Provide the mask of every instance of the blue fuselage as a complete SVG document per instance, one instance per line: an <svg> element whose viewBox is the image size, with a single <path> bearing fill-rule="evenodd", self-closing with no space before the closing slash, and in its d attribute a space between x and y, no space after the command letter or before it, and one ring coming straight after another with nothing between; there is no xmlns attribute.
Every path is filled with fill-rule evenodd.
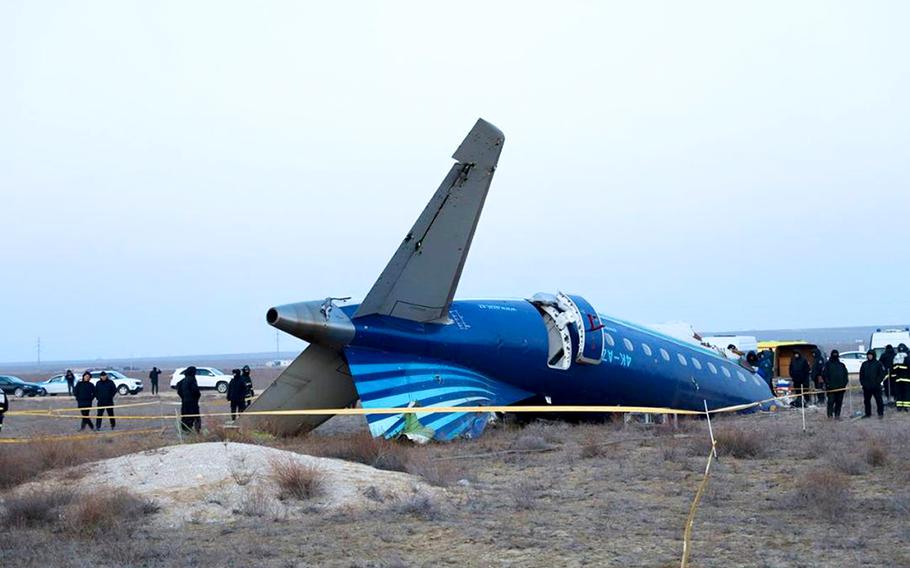
<svg viewBox="0 0 910 568"><path fill-rule="evenodd" d="M474 300L453 302L449 312L451 324L423 323L377 315L353 319L355 333L350 345L391 353L406 354L411 357L445 361L464 367L542 397L548 397L554 405L628 405L703 410L705 402L711 409L763 400L771 396L769 386L757 375L715 351L604 315L599 315L604 334L604 343L599 364L573 363L566 371L548 366L548 339L547 328L537 308L526 300ZM355 313L357 306L338 307L349 317Z"/></svg>

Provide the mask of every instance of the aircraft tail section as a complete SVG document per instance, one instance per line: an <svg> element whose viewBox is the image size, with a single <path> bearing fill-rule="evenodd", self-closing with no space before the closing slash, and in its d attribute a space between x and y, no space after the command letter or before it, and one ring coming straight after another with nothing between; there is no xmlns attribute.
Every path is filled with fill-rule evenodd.
<svg viewBox="0 0 910 568"><path fill-rule="evenodd" d="M403 435L419 441L430 440L448 441L460 437L474 437L482 433L491 413L450 412L433 412L432 407L489 406L512 404L531 397L531 393L492 379L467 368L436 360L412 357L365 348L346 347L345 354L363 408L427 407L427 411L414 414L367 414L367 420L373 436L391 438Z"/></svg>
<svg viewBox="0 0 910 568"><path fill-rule="evenodd" d="M345 361L337 350L311 343L249 407L249 411L273 411L309 409L329 409L346 407L356 402L357 394ZM274 433L288 435L309 431L329 419L332 415L264 415L240 414L241 424L256 429L265 429Z"/></svg>
<svg viewBox="0 0 910 568"><path fill-rule="evenodd" d="M449 308L459 281L502 148L504 140L503 132L480 118L452 157L458 161L452 168L356 312L355 318L375 314L386 315L421 322L447 322Z"/></svg>

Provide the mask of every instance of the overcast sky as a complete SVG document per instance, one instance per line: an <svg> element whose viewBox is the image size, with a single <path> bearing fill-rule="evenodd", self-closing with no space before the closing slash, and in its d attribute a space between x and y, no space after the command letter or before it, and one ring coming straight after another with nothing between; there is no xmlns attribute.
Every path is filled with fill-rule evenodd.
<svg viewBox="0 0 910 568"><path fill-rule="evenodd" d="M0 361L33 361L39 335L45 359L269 351L276 336L263 317L269 305L336 295L364 296L452 163L450 155L479 116L505 131L506 144L458 293L462 297L521 297L559 289L585 295L599 311L641 322L687 321L702 330L910 323L908 236L910 221L910 62L910 4L903 2L611 2L516 3L341 2L53 2L5 0L0 12ZM300 345L284 335L282 349Z"/></svg>

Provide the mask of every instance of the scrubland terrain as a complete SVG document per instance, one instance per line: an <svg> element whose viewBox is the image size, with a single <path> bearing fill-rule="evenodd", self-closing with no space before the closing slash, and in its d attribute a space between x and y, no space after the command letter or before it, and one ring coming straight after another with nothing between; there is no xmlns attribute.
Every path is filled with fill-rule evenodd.
<svg viewBox="0 0 910 568"><path fill-rule="evenodd" d="M0 555L4 566L438 566L589 566L679 566L684 524L711 446L704 420L680 421L678 427L622 421L577 425L539 420L523 427L509 420L489 429L479 440L422 446L370 439L360 417L337 417L306 437L279 439L257 434L243 435L210 419L202 436L186 440L179 452L164 448L178 444L172 424L159 425L158 433L0 446ZM720 451L693 529L691 566L910 566L910 465L910 417L890 410L885 419L827 421L819 408L807 411L808 432L803 432L798 411L719 418L714 424ZM179 455L180 473L169 478L171 498L113 478L132 475L128 466L121 472L103 460L139 452L158 459L156 468L178 468L166 455ZM313 467L308 458L256 460L254 452L238 462L229 452L264 445L294 455L321 456L371 466L357 471L353 500L327 505L347 478L338 474L345 465ZM235 499L211 515L213 492L196 491L216 461L210 453L223 451L218 489ZM28 427L43 433L61 428L55 419L23 417L6 423L50 422Z"/></svg>

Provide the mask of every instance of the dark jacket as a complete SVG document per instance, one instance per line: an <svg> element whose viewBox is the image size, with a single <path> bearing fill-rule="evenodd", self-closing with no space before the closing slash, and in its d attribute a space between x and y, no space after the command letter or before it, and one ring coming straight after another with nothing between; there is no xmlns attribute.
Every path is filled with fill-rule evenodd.
<svg viewBox="0 0 910 568"><path fill-rule="evenodd" d="M246 386L246 395L245 393L246 398L251 398L254 396L253 383L249 372L243 372L241 376Z"/></svg>
<svg viewBox="0 0 910 568"><path fill-rule="evenodd" d="M9 407L8 399L6 395L0 390L0 413L3 413L7 411Z"/></svg>
<svg viewBox="0 0 910 568"><path fill-rule="evenodd" d="M247 394L247 386L242 376L233 376L229 383L227 391L227 399L232 402L239 403L245 399Z"/></svg>
<svg viewBox="0 0 910 568"><path fill-rule="evenodd" d="M821 381L825 363L826 362L824 357L820 350L816 350L813 354L812 375L812 380L818 385Z"/></svg>
<svg viewBox="0 0 910 568"><path fill-rule="evenodd" d="M896 353L892 346L890 350L886 348L880 358L880 362L884 368L886 373L890 373Z"/></svg>
<svg viewBox="0 0 910 568"><path fill-rule="evenodd" d="M881 363L876 359L864 361L860 369L859 378L863 389L874 390L881 387L881 383L884 379L886 375L885 370Z"/></svg>
<svg viewBox="0 0 910 568"><path fill-rule="evenodd" d="M157 382L161 373L161 371L156 369L153 369L149 374L149 378L153 383Z"/></svg>
<svg viewBox="0 0 910 568"><path fill-rule="evenodd" d="M95 386L89 381L80 381L74 386L73 393L79 407L91 407L95 396Z"/></svg>
<svg viewBox="0 0 910 568"><path fill-rule="evenodd" d="M808 382L811 371L808 361L803 357L794 357L791 361L789 367L789 373L794 382Z"/></svg>
<svg viewBox="0 0 910 568"><path fill-rule="evenodd" d="M201 394L197 381L195 377L185 377L176 384L177 395L181 398L181 414L199 414L199 401Z"/></svg>
<svg viewBox="0 0 910 568"><path fill-rule="evenodd" d="M840 389L848 386L848 372L846 366L838 359L830 359L825 366L822 375L828 390Z"/></svg>
<svg viewBox="0 0 910 568"><path fill-rule="evenodd" d="M114 382L109 378L105 380L98 380L95 386L95 397L97 400L99 406L114 406L114 397L117 392L117 388Z"/></svg>

